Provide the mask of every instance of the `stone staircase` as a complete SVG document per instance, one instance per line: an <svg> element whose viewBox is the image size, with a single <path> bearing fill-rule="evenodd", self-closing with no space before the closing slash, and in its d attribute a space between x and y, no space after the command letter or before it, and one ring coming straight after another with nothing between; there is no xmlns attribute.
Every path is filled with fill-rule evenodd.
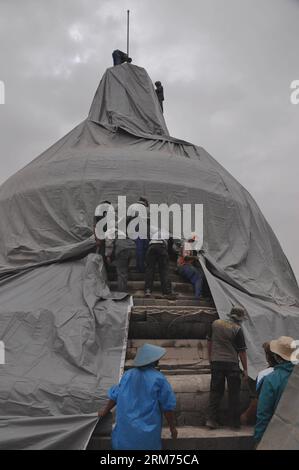
<svg viewBox="0 0 299 470"><path fill-rule="evenodd" d="M178 439L172 440L165 422L162 435L164 449L233 449L251 449L253 444L251 427L244 427L236 431L224 426L217 430L208 430L205 425L209 397L210 375L210 368L208 360L206 335L208 325L218 317L215 307L209 293L207 286L204 286L203 298L198 301L194 299L192 286L181 279L176 273L175 264L171 264L171 277L173 290L178 294L177 300L167 300L162 297L157 275L152 298L145 298L143 294L144 283L142 274L136 272L134 266L130 271L128 288L133 297L133 305L131 313L125 365L125 369L132 367L137 348L145 342L149 342L164 347L167 352L159 364L160 369L167 377L173 388L177 398L176 419L178 431ZM95 431L90 441L88 449L111 449L110 437L104 434L100 426ZM249 399L247 389L243 385L242 396L242 408L246 408ZM111 288L116 290L115 274L112 270L109 274ZM225 425L226 419L226 396L221 413L221 420Z"/></svg>

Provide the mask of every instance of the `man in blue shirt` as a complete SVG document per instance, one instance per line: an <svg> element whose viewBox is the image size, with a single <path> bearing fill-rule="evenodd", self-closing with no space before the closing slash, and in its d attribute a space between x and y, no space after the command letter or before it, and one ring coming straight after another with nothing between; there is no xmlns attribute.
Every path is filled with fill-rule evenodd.
<svg viewBox="0 0 299 470"><path fill-rule="evenodd" d="M272 372L263 379L258 401L257 416L254 438L257 444L261 440L268 425L271 420L294 367L294 365L291 361L295 347L293 347L295 341L290 337L283 336L270 342L270 351L274 353L277 364Z"/></svg>
<svg viewBox="0 0 299 470"><path fill-rule="evenodd" d="M176 405L176 399L171 386L163 374L156 369L157 363L166 353L166 349L145 343L137 352L134 362L134 367L124 374L119 384L111 387L108 393L109 401L104 409L98 413L100 417L104 417L116 404L116 424L112 433L112 449L117 450L160 450L162 446L161 434L162 428L162 415L164 414L169 426L172 438L177 438L177 430L175 424L174 410Z"/></svg>

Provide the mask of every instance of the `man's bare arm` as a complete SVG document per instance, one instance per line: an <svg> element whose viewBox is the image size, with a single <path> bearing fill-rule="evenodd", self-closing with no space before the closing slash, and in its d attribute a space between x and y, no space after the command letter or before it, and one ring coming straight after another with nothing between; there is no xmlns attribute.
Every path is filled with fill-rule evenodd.
<svg viewBox="0 0 299 470"><path fill-rule="evenodd" d="M175 420L175 415L174 411L164 411L164 415L166 419L173 439L176 439L178 434L176 427Z"/></svg>
<svg viewBox="0 0 299 470"><path fill-rule="evenodd" d="M239 351L239 355L243 369L245 379L248 379L247 361L247 355L245 350L241 351Z"/></svg>
<svg viewBox="0 0 299 470"><path fill-rule="evenodd" d="M98 416L101 418L105 417L115 406L116 404L116 402L110 399L102 409L98 411Z"/></svg>

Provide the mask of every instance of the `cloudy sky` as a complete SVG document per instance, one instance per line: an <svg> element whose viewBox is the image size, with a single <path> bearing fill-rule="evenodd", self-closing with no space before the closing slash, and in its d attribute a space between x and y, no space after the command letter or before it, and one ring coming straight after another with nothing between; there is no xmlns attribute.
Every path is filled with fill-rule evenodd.
<svg viewBox="0 0 299 470"><path fill-rule="evenodd" d="M0 105L0 152L1 160L0 183L30 161L86 117L94 92L105 69L111 65L111 53L114 48L126 49L126 9L131 9L131 53L134 63L146 68L153 81L160 79L165 87L165 117L171 134L202 146L210 153L246 187L256 200L278 237L299 280L299 259L298 238L299 216L298 204L299 194L298 180L299 162L298 148L299 106L290 103L290 83L299 77L298 37L299 33L299 0L50 0L0 0L0 42L1 46L0 79L5 83L6 105Z"/></svg>

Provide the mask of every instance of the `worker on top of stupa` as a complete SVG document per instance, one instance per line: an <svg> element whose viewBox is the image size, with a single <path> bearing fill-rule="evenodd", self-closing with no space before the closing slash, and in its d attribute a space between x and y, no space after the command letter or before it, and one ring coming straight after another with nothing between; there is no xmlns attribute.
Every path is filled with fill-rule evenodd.
<svg viewBox="0 0 299 470"><path fill-rule="evenodd" d="M116 49L117 50L114 50L112 54L113 60L113 64L114 66L123 64L124 62L130 63L132 62L132 58L128 57L128 55L124 52L120 50Z"/></svg>

